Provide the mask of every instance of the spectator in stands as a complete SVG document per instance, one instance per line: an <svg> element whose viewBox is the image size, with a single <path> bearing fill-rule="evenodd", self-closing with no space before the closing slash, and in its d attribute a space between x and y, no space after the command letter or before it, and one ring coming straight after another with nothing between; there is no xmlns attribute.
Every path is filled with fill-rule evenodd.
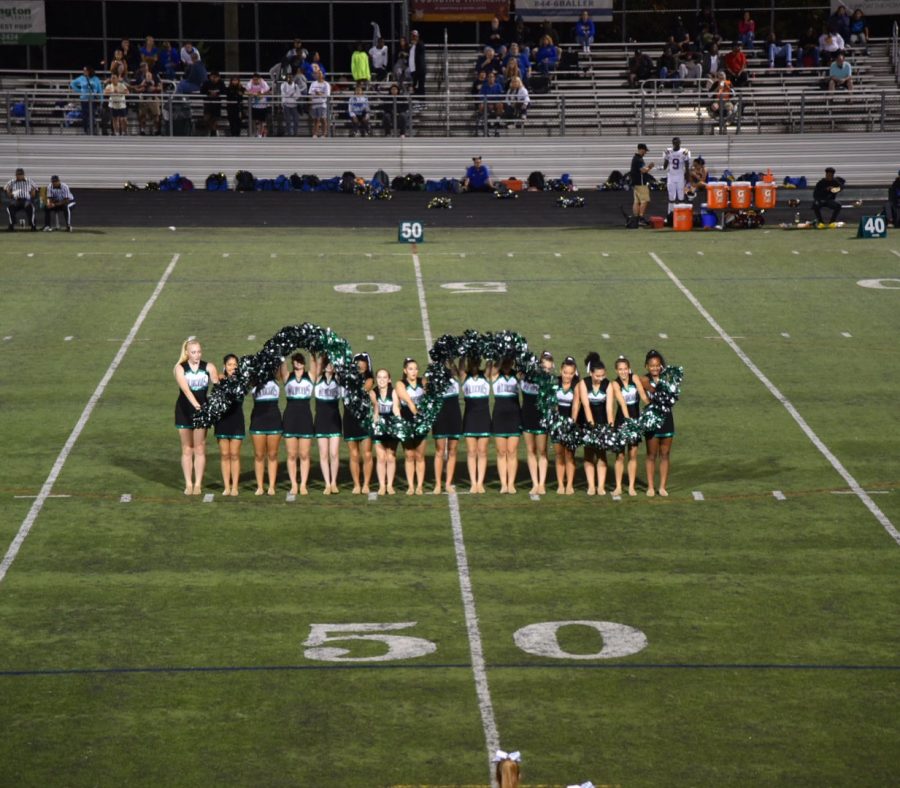
<svg viewBox="0 0 900 788"><path fill-rule="evenodd" d="M786 42L779 38L773 29L767 37L767 48L769 67L772 68L776 66L780 67L793 68L793 50L790 42Z"/></svg>
<svg viewBox="0 0 900 788"><path fill-rule="evenodd" d="M738 23L738 39L742 45L750 49L754 48L756 28L756 22L752 19L750 11L744 11L742 18Z"/></svg>
<svg viewBox="0 0 900 788"><path fill-rule="evenodd" d="M713 44L717 44L721 39L719 35L711 30L708 26L704 25L701 29L696 40L696 49L699 51L704 52L708 50Z"/></svg>
<svg viewBox="0 0 900 788"><path fill-rule="evenodd" d="M559 60L559 49L549 35L545 33L541 38L539 42L539 46L535 58L535 68L545 76L549 76L551 72L555 71Z"/></svg>
<svg viewBox="0 0 900 788"><path fill-rule="evenodd" d="M36 231L34 199L38 196L38 190L34 181L26 177L23 168L16 168L15 177L6 183L4 190L9 200L6 205L9 221L7 230L11 233L14 229L16 212L25 211L32 231Z"/></svg>
<svg viewBox="0 0 900 788"><path fill-rule="evenodd" d="M857 7L854 11L850 19L850 25L849 42L851 46L862 46L864 49L864 54L868 55L868 48L869 32L866 19L863 10Z"/></svg>
<svg viewBox="0 0 900 788"><path fill-rule="evenodd" d="M244 104L245 89L238 76L232 76L227 87L225 92L226 104L226 111L228 118L230 136L237 137L241 136L242 119Z"/></svg>
<svg viewBox="0 0 900 788"><path fill-rule="evenodd" d="M157 65L157 71L160 78L163 79L174 80L176 72L176 54L169 41L164 41L159 48L159 57Z"/></svg>
<svg viewBox="0 0 900 788"><path fill-rule="evenodd" d="M850 63L846 60L843 52L839 52L836 58L831 64L829 70L829 76L827 86L828 92L833 92L837 89L845 89L849 92L853 91L852 68Z"/></svg>
<svg viewBox="0 0 900 788"><path fill-rule="evenodd" d="M653 61L640 49L635 49L634 53L630 59L628 65L628 87L638 87L640 83L652 76L653 72Z"/></svg>
<svg viewBox="0 0 900 788"><path fill-rule="evenodd" d="M637 151L633 156L630 168L630 178L633 194L633 216L637 218L639 224L648 224L645 215L650 202L649 179L649 173L655 166L653 162L645 162L644 157L648 151L646 144L641 143L637 145Z"/></svg>
<svg viewBox="0 0 900 788"><path fill-rule="evenodd" d="M142 137L148 133L145 129L149 129L149 134L154 135L159 133L161 113L160 100L161 87L158 79L147 62L142 61L131 85L131 90L138 95L138 113L139 133Z"/></svg>
<svg viewBox="0 0 900 788"><path fill-rule="evenodd" d="M412 30L410 36L409 65L409 71L412 84L413 93L417 96L425 96L426 65L425 50L424 44L421 40L417 30Z"/></svg>
<svg viewBox="0 0 900 788"><path fill-rule="evenodd" d="M389 65L389 50L382 37L377 23L373 22L374 28L377 35L373 36L373 44L368 53L371 63L371 70L375 80L380 81L384 81L388 73Z"/></svg>
<svg viewBox="0 0 900 788"><path fill-rule="evenodd" d="M493 48L487 46L476 60L474 71L475 75L483 71L487 74L490 73L500 74L503 70L503 65Z"/></svg>
<svg viewBox="0 0 900 788"><path fill-rule="evenodd" d="M800 63L805 67L815 68L819 63L819 37L816 33L814 27L810 26L804 34L798 38L799 59Z"/></svg>
<svg viewBox="0 0 900 788"><path fill-rule="evenodd" d="M900 227L900 171L898 171L898 176L891 185L888 190L888 196L891 209L892 224L896 228Z"/></svg>
<svg viewBox="0 0 900 788"><path fill-rule="evenodd" d="M200 92L204 94L203 111L209 137L218 136L218 125L222 115L222 104L225 97L225 85L218 71L214 71L209 74L208 78L201 86Z"/></svg>
<svg viewBox="0 0 900 788"><path fill-rule="evenodd" d="M723 67L723 59L719 52L719 48L717 44L712 44L708 50L704 53L701 61L702 75L710 79L715 79L716 75Z"/></svg>
<svg viewBox="0 0 900 788"><path fill-rule="evenodd" d="M326 81L324 72L319 69L315 69L315 80L309 85L310 109L312 128L312 139L323 138L327 137L328 123L327 119L329 98L331 94L331 85Z"/></svg>
<svg viewBox="0 0 900 788"><path fill-rule="evenodd" d="M209 75L203 63L201 62L199 52L195 49L191 54L192 60L191 64L185 69L183 77L176 87L176 93L181 94L188 94L200 92L202 86L208 79Z"/></svg>
<svg viewBox="0 0 900 788"><path fill-rule="evenodd" d="M524 120L527 116L527 112L530 105L530 101L529 92L522 82L521 78L513 78L508 87L506 97L506 114L507 118Z"/></svg>
<svg viewBox="0 0 900 788"><path fill-rule="evenodd" d="M327 71L321 61L321 57L319 51L313 51L312 56L304 62L302 67L306 78L310 83L316 80L316 70L321 71L324 77L327 77Z"/></svg>
<svg viewBox="0 0 900 788"><path fill-rule="evenodd" d="M409 45L408 41L405 37L401 36L398 42L397 53L392 69L393 78L400 88L401 92L405 90L406 84L411 82L411 77L409 69Z"/></svg>
<svg viewBox="0 0 900 788"><path fill-rule="evenodd" d="M561 41L558 31L553 27L549 19L545 19L542 23L539 34L539 41L544 36L548 36L552 44L558 45Z"/></svg>
<svg viewBox="0 0 900 788"><path fill-rule="evenodd" d="M508 85L512 76L519 76L523 82L527 87L531 72L531 64L527 53L522 51L517 43L513 42L510 46L504 64L504 74L505 84ZM517 74L508 73L510 63L517 63Z"/></svg>
<svg viewBox="0 0 900 788"><path fill-rule="evenodd" d="M146 63L151 73L155 72L159 58L159 51L155 44L153 36L147 36L145 40L144 45L139 48L139 53L141 62Z"/></svg>
<svg viewBox="0 0 900 788"><path fill-rule="evenodd" d="M828 30L834 34L840 35L844 41L849 41L851 30L850 18L847 7L841 2L837 7L828 20Z"/></svg>
<svg viewBox="0 0 900 788"><path fill-rule="evenodd" d="M78 92L81 105L81 113L83 129L85 134L93 134L97 122L100 116L100 101L103 91L103 86L100 80L95 74L94 69L89 66L85 66L82 75L73 80L70 85L71 89Z"/></svg>
<svg viewBox="0 0 900 788"><path fill-rule="evenodd" d="M112 134L123 136L127 134L127 110L126 97L129 91L128 85L121 81L118 75L113 73L104 89L104 93L108 98L108 105L112 118Z"/></svg>
<svg viewBox="0 0 900 788"><path fill-rule="evenodd" d="M482 71L477 74L471 86L470 91L472 95L479 96L481 95L482 86L487 82L487 73Z"/></svg>
<svg viewBox="0 0 900 788"><path fill-rule="evenodd" d="M249 81L245 86L246 93L250 95L250 106L253 129L257 138L268 137L268 95L272 92L269 84L263 79L259 73L254 73Z"/></svg>
<svg viewBox="0 0 900 788"><path fill-rule="evenodd" d="M734 91L732 83L728 78L725 71L719 71L712 88L713 100L709 107L709 114L714 119L718 119L723 117L727 120L734 112Z"/></svg>
<svg viewBox="0 0 900 788"><path fill-rule="evenodd" d="M364 95L362 82L357 82L353 96L351 96L348 102L348 112L351 123L351 137L368 136L369 132L369 122L370 106L368 97Z"/></svg>
<svg viewBox="0 0 900 788"><path fill-rule="evenodd" d="M197 59L201 60L200 54L193 45L192 42L185 42L180 50L180 57L179 57L182 68L186 69L194 63L194 53L197 52Z"/></svg>
<svg viewBox="0 0 900 788"><path fill-rule="evenodd" d="M512 79L517 77L522 79L522 75L520 69L519 61L515 59L509 59L504 69L502 74L498 79L498 83L502 85L504 88L510 84ZM526 82L523 78L523 84Z"/></svg>
<svg viewBox="0 0 900 788"><path fill-rule="evenodd" d="M491 19L490 26L484 40L485 46L489 46L496 51L500 46L506 44L506 38L499 18L495 16Z"/></svg>
<svg viewBox="0 0 900 788"><path fill-rule="evenodd" d="M126 61L124 57L124 52L120 49L116 49L114 52L113 57L109 64L109 74L118 76L120 80L124 80L128 79L129 69Z"/></svg>
<svg viewBox="0 0 900 788"><path fill-rule="evenodd" d="M680 80L692 83L691 86L698 86L703 76L701 64L694 53L688 53L678 67L678 71Z"/></svg>
<svg viewBox="0 0 900 788"><path fill-rule="evenodd" d="M385 136L390 136L397 132L401 138L405 138L408 126L409 106L409 98L401 93L399 87L396 83L391 83L389 95L382 103L382 125Z"/></svg>
<svg viewBox="0 0 900 788"><path fill-rule="evenodd" d="M590 47L594 42L596 34L596 29L595 24L591 18L588 10L582 10L579 20L575 23L574 33L575 41L582 46L582 51L586 54L590 53Z"/></svg>
<svg viewBox="0 0 900 788"><path fill-rule="evenodd" d="M679 86L680 75L678 69L678 64L671 46L666 46L663 49L657 61L657 76L662 83L668 83L673 89Z"/></svg>
<svg viewBox="0 0 900 788"><path fill-rule="evenodd" d="M65 215L65 228L67 232L72 232L71 210L75 203L74 196L67 185L61 181L58 175L52 175L47 190L47 197L45 206L43 231L47 232L52 230L51 218L53 213Z"/></svg>
<svg viewBox="0 0 900 788"><path fill-rule="evenodd" d="M499 121L503 117L505 109L503 101L504 90L497 78L496 72L487 73L485 82L481 86L480 92L483 102L481 119L486 117L487 121L486 135L493 129L494 136L499 136Z"/></svg>
<svg viewBox="0 0 900 788"><path fill-rule="evenodd" d="M355 51L351 57L351 74L354 80L358 83L360 82L367 83L371 80L371 74L369 56L361 42L357 42Z"/></svg>
<svg viewBox="0 0 900 788"><path fill-rule="evenodd" d="M685 25L682 17L679 14L674 21L670 33L670 37L675 43L679 45L684 41L690 39L689 31Z"/></svg>
<svg viewBox="0 0 900 788"><path fill-rule="evenodd" d="M747 70L747 60L746 56L742 50L742 43L739 41L735 41L730 52L723 59L725 72L734 87L744 87L749 85L749 74Z"/></svg>
<svg viewBox="0 0 900 788"><path fill-rule="evenodd" d="M304 95L307 85L304 77L298 72L294 76L290 75L280 83L280 89L286 136L299 136L300 114L298 106Z"/></svg>
<svg viewBox="0 0 900 788"><path fill-rule="evenodd" d="M815 185L813 199L813 209L820 229L825 227L822 215L822 208L829 208L832 212L830 223L835 223L840 213L842 206L836 199L845 186L844 178L835 178L835 170L832 166L825 169L825 177Z"/></svg>
<svg viewBox="0 0 900 788"><path fill-rule="evenodd" d="M481 155L472 157L473 164L468 167L461 183L462 190L472 192L493 192L495 189L491 176L490 168L486 165L482 163Z"/></svg>
<svg viewBox="0 0 900 788"><path fill-rule="evenodd" d="M286 52L286 56L295 68L301 68L309 56L308 50L303 45L302 39L294 39L291 48Z"/></svg>
<svg viewBox="0 0 900 788"><path fill-rule="evenodd" d="M140 52L138 48L133 46L128 38L123 38L120 47L123 53L124 59L127 65L128 74L134 73L137 69L141 60Z"/></svg>
<svg viewBox="0 0 900 788"><path fill-rule="evenodd" d="M828 66L836 58L838 53L844 51L845 47L845 43L842 37L838 34L826 31L819 37L819 64L823 66Z"/></svg>

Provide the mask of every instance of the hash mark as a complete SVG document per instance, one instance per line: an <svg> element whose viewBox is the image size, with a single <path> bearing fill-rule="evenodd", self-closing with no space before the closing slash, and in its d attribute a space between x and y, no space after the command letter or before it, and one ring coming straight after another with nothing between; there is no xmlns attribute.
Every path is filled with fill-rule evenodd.
<svg viewBox="0 0 900 788"><path fill-rule="evenodd" d="M668 335L665 333L659 333L659 338L664 339L668 339Z"/></svg>
<svg viewBox="0 0 900 788"><path fill-rule="evenodd" d="M120 503L129 503L133 500L131 494L125 493L121 495L120 499Z"/></svg>
<svg viewBox="0 0 900 788"><path fill-rule="evenodd" d="M852 334L849 332L845 332L847 331L843 332L842 331L841 335L846 338L852 338Z"/></svg>
<svg viewBox="0 0 900 788"><path fill-rule="evenodd" d="M601 335L603 339L610 339L610 335L607 333L602 333Z"/></svg>
<svg viewBox="0 0 900 788"><path fill-rule="evenodd" d="M790 338L790 334L786 332L782 332L781 335L782 337L786 338Z"/></svg>
<svg viewBox="0 0 900 788"><path fill-rule="evenodd" d="M288 492L286 495L285 499L287 503L294 502L296 499L296 495L293 493Z"/></svg>
<svg viewBox="0 0 900 788"><path fill-rule="evenodd" d="M700 491L693 491L692 494L694 500L697 501L704 501L705 499L703 493Z"/></svg>
<svg viewBox="0 0 900 788"><path fill-rule="evenodd" d="M774 490L772 493L775 499L781 501L786 500L786 496L785 495L782 491L778 490Z"/></svg>
<svg viewBox="0 0 900 788"><path fill-rule="evenodd" d="M256 335L250 334L252 335L248 335L247 339L248 341L252 341L256 339Z"/></svg>
<svg viewBox="0 0 900 788"><path fill-rule="evenodd" d="M367 341L372 341L375 339L374 335L367 335Z"/></svg>
<svg viewBox="0 0 900 788"><path fill-rule="evenodd" d="M214 498L214 494L210 493L208 493L203 496L203 503L209 503L213 502Z"/></svg>
<svg viewBox="0 0 900 788"><path fill-rule="evenodd" d="M74 339L74 336L66 336L65 338L64 336L64 341L68 342Z"/></svg>
<svg viewBox="0 0 900 788"><path fill-rule="evenodd" d="M368 494L368 499L370 502L373 501L377 501L378 499L378 494L375 492L371 492L369 493Z"/></svg>

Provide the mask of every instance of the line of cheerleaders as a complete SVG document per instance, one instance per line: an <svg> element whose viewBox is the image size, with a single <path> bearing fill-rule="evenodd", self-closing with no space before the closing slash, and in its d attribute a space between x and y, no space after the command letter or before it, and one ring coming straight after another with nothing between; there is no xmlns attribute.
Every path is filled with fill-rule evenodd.
<svg viewBox="0 0 900 788"><path fill-rule="evenodd" d="M254 448L255 495L275 495L280 443L285 442L291 494L308 495L312 443L316 440L326 495L338 493L339 450L341 438L347 443L353 494L368 493L374 469L380 495L393 495L398 443L403 447L408 495L423 494L426 470L424 437L402 442L388 435L377 435L340 404L344 394L328 357L295 353L282 364L276 378L251 390L253 401L249 430ZM465 438L470 494L484 493L489 441L494 438L501 494L516 494L519 440L524 438L532 494L544 495L548 464L548 438L537 409L538 386L517 376L511 359L481 367L481 359L467 358L452 367L452 381L433 426L435 495L453 489L459 441ZM621 425L625 418L638 418L641 404L650 405L666 361L653 349L646 354L644 375L635 374L627 357L618 356L613 379L597 353L590 352L584 362L584 377L579 377L576 360L568 355L556 370L553 355L546 351L539 357L544 370L557 376L555 390L559 412L579 423ZM193 415L203 407L211 384L219 382L220 374L212 363L203 360L200 342L194 338L185 342L174 373L180 389L174 419L181 439L181 459L186 495L200 495L205 467L206 430L193 428ZM412 420L426 389L415 358L405 358L399 379L394 382L387 368L373 369L368 353L354 356L372 404L373 423L389 414ZM238 496L241 446L246 434L243 404L237 401L215 425L225 496ZM646 438L647 496L665 496L674 423L671 411L662 426ZM584 469L588 496L607 493L607 452L584 446ZM575 452L561 443L554 443L557 494L573 494L576 471ZM613 497L620 496L627 466L628 494L634 497L639 447L631 446L615 456ZM222 376L237 374L239 358L231 354L224 357ZM282 387L287 399L283 413L278 406Z"/></svg>

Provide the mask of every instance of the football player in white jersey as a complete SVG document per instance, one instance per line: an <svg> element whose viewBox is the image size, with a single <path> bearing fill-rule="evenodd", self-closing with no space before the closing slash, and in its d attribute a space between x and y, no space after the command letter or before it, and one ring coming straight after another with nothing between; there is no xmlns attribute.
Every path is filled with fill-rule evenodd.
<svg viewBox="0 0 900 788"><path fill-rule="evenodd" d="M680 138L674 137L672 141L672 146L665 151L663 167L667 173L668 199L668 213L672 214L675 203L685 202L685 187L691 165L691 155L689 150L682 148Z"/></svg>

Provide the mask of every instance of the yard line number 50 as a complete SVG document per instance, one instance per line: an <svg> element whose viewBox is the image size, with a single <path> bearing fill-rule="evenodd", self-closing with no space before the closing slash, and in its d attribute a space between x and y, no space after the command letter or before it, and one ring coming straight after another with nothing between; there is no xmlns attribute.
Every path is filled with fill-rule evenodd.
<svg viewBox="0 0 900 788"><path fill-rule="evenodd" d="M639 652L647 646L647 639L643 632L627 625L611 622L587 620L566 620L536 623L521 628L513 634L514 643L525 653L548 658L570 660L588 660L620 658ZM427 639L406 634L392 634L416 626L417 622L378 623L311 624L309 636L304 643L304 656L311 660L333 662L381 662L422 657L435 652L438 644ZM560 628L570 626L588 627L596 631L602 637L603 645L600 651L586 654L577 654L566 651L559 644L558 635ZM365 641L383 644L386 649L383 653L372 656L352 656L352 641Z"/></svg>

